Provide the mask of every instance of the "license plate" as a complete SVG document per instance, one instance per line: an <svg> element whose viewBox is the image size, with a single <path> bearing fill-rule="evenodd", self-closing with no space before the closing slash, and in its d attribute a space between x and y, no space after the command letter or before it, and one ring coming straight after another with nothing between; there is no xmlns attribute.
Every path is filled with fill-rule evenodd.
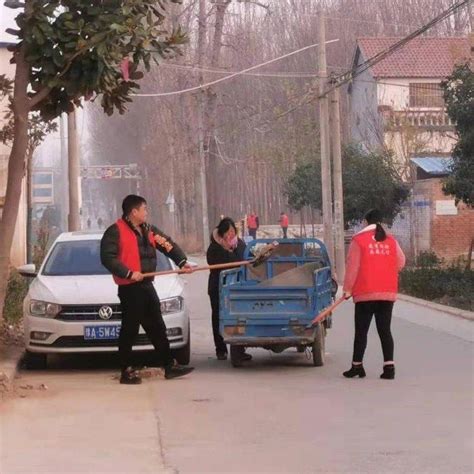
<svg viewBox="0 0 474 474"><path fill-rule="evenodd" d="M96 326L84 326L84 340L114 340L118 339L120 331L120 325L101 325Z"/></svg>

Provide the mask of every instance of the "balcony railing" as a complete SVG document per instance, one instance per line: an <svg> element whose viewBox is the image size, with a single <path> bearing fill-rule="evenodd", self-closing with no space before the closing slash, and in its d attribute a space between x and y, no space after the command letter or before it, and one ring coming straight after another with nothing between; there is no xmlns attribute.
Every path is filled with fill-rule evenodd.
<svg viewBox="0 0 474 474"><path fill-rule="evenodd" d="M431 110L418 111L410 110L408 111L382 111L384 123L386 129L400 129L407 126L434 130L454 130L454 122L449 117L447 113L443 110Z"/></svg>

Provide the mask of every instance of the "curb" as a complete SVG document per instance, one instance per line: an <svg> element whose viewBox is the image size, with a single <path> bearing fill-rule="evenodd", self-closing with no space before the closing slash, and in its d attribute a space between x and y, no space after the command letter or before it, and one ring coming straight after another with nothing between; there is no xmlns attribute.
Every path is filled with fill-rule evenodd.
<svg viewBox="0 0 474 474"><path fill-rule="evenodd" d="M472 321L474 321L474 312L460 309L432 302L403 294L399 294L398 297L399 300L408 302L431 309L461 318Z"/></svg>
<svg viewBox="0 0 474 474"><path fill-rule="evenodd" d="M16 376L19 366L24 354L24 350L22 347L14 346L6 346L0 353L0 401L4 399L13 389L14 385L14 380Z"/></svg>

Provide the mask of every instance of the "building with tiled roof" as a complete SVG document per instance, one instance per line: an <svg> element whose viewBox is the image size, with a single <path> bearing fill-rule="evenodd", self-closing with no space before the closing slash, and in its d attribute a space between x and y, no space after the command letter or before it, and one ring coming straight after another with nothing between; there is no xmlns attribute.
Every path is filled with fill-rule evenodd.
<svg viewBox="0 0 474 474"><path fill-rule="evenodd" d="M463 37L421 37L413 40L400 49L371 68L371 74L375 78L444 78L450 75L456 63L467 59L471 56L468 39ZM374 56L402 39L398 37L375 37L358 39L354 62L355 66L361 57L365 60Z"/></svg>
<svg viewBox="0 0 474 474"><path fill-rule="evenodd" d="M395 222L392 230L407 254L412 257L425 250L433 250L440 256L448 260L467 255L474 224L474 210L469 209L462 203L457 204L451 196L444 195L442 191L442 179L450 170L443 169L442 175L432 172L450 161L450 154L456 142L455 129L446 112L441 84L453 71L456 65L472 60L472 35L470 38L454 37L423 37L415 38L396 51L358 75L355 74L365 62L386 50L401 39L395 37L361 38L357 40L353 63L354 77L349 87L350 111L350 131L352 140L369 150L383 148L391 151L400 174L412 185L413 201ZM456 226L457 240L446 238L445 231Z"/></svg>

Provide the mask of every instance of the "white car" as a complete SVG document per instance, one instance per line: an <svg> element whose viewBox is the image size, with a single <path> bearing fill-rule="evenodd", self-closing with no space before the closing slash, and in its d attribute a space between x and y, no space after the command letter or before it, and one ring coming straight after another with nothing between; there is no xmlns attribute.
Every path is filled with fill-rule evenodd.
<svg viewBox="0 0 474 474"><path fill-rule="evenodd" d="M118 296L118 288L111 275L102 265L100 259L100 241L103 233L83 232L62 233L56 240L37 273L33 264L24 265L18 269L23 276L36 277L31 284L23 305L26 348L26 362L28 368L46 368L47 354L112 352L118 350L118 338L121 320L121 311ZM155 277L154 284L161 302L161 308L173 354L179 363L185 365L190 363L190 325L188 311L185 301L184 281L176 274ZM141 326L140 332L132 349L143 351L154 350L152 345ZM157 252L157 271L176 269L173 262L161 253Z"/></svg>

